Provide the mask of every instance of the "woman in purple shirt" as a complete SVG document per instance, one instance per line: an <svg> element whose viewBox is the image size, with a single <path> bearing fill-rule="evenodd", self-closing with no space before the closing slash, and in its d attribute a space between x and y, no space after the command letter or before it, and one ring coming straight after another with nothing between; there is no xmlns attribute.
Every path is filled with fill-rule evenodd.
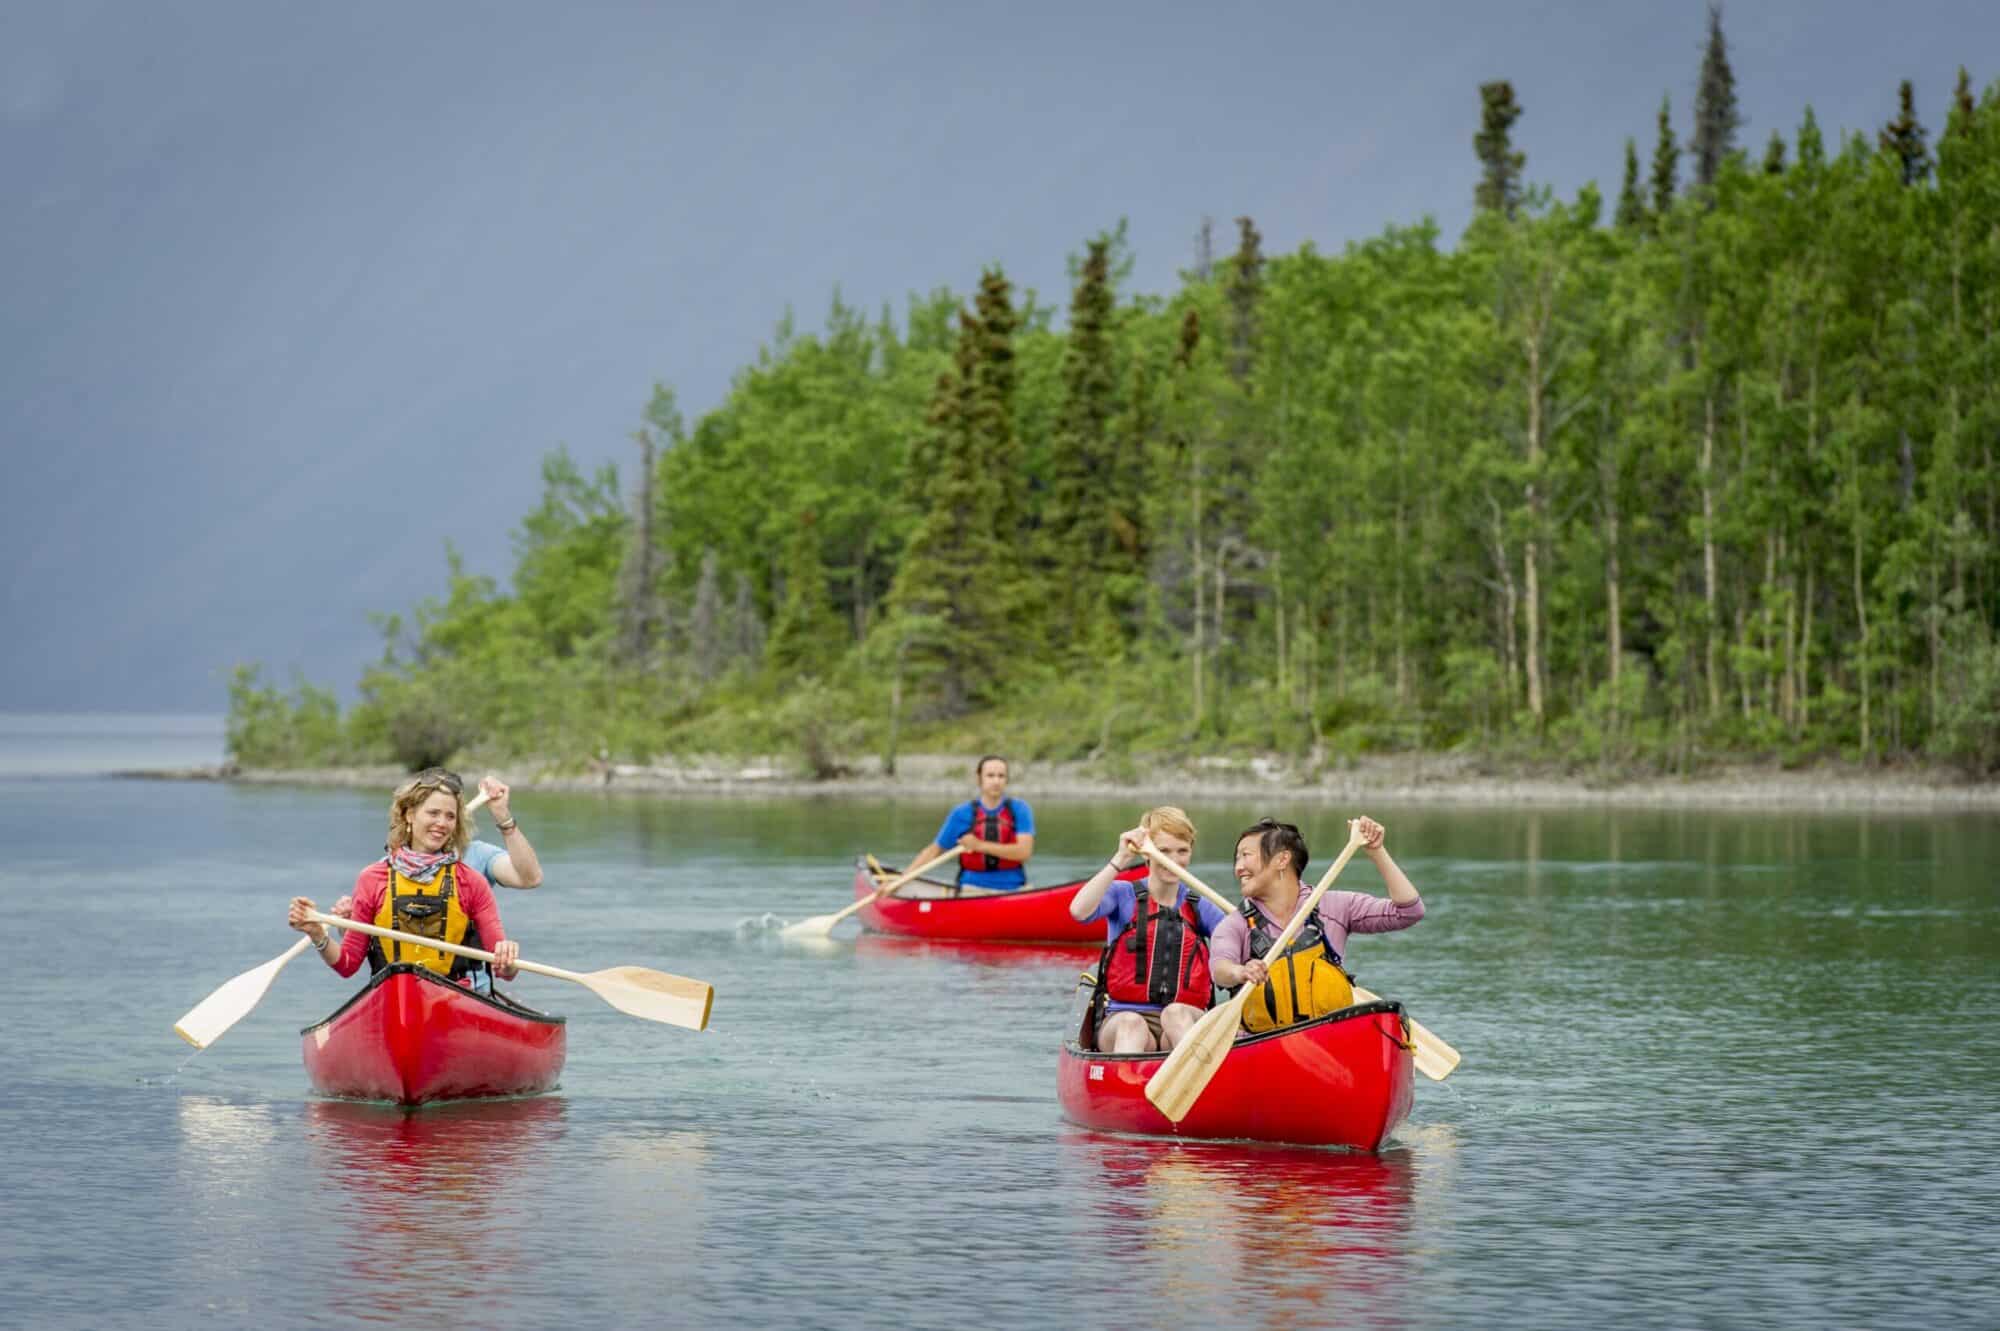
<svg viewBox="0 0 2000 1331"><path fill-rule="evenodd" d="M1349 934L1393 932L1410 927L1424 916L1424 905L1414 886L1385 849L1385 828L1365 815L1354 822L1362 837L1362 849L1375 864L1389 890L1387 899L1360 892L1330 889L1321 899L1316 916L1335 957L1344 960ZM1300 879L1308 861L1307 845L1297 826L1265 818L1242 833L1237 842L1234 870L1246 899L1279 930L1297 914L1312 889ZM1210 966L1216 984L1231 990L1245 983L1262 984L1268 977L1266 962L1253 950L1249 923L1240 908L1217 925L1211 940Z"/></svg>

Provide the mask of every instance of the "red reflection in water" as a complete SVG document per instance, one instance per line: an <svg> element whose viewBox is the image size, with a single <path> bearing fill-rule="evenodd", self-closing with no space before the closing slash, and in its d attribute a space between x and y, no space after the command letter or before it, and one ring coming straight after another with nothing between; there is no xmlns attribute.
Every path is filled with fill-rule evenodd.
<svg viewBox="0 0 2000 1331"><path fill-rule="evenodd" d="M1224 1298L1235 1285L1254 1286L1258 1308L1348 1303L1392 1304L1413 1220L1416 1172L1410 1151L1393 1148L1380 1154L1296 1147L1127 1139L1072 1128L1064 1152L1100 1198L1100 1232L1108 1250L1151 1251L1164 1260L1169 1285L1186 1285L1189 1297Z"/></svg>
<svg viewBox="0 0 2000 1331"><path fill-rule="evenodd" d="M348 1191L349 1245L343 1256L370 1304L394 1315L430 1308L444 1314L453 1299L489 1292L493 1283L517 1277L526 1254L509 1233L522 1214L524 1177L563 1134L566 1103L560 1096L476 1101L406 1110L386 1105L327 1100L307 1104L307 1130L322 1169Z"/></svg>

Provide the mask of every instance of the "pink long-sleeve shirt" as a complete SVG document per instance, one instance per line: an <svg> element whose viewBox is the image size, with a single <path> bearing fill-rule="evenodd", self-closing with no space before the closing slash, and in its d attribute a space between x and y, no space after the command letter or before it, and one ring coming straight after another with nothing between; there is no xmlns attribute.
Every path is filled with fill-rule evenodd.
<svg viewBox="0 0 2000 1331"><path fill-rule="evenodd" d="M483 876L462 862L453 866L456 876L456 895L461 907L478 931L479 946L489 952L506 937L491 887ZM366 923L374 922L387 888L389 866L378 860L362 870L356 879L349 918ZM332 967L342 976L350 976L364 963L372 937L366 933L350 930L344 933L342 948Z"/></svg>
<svg viewBox="0 0 2000 1331"><path fill-rule="evenodd" d="M1381 933L1402 930L1416 923L1425 915L1422 899L1402 906L1385 897L1350 891L1329 890L1320 902L1316 913L1336 954L1344 959L1350 933ZM1242 965L1249 957L1249 925L1240 908L1227 916L1215 929L1210 942L1212 959ZM1293 916L1311 894L1311 888L1302 882Z"/></svg>

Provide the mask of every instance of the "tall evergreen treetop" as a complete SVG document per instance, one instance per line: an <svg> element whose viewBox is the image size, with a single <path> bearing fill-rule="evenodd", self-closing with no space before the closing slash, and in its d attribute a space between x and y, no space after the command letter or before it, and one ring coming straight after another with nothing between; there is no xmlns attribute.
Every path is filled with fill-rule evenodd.
<svg viewBox="0 0 2000 1331"><path fill-rule="evenodd" d="M1652 210L1656 218L1664 218L1672 207L1678 186L1678 145L1671 121L1670 96L1664 94L1658 115L1658 135L1653 159L1651 180Z"/></svg>
<svg viewBox="0 0 2000 1331"><path fill-rule="evenodd" d="M1482 166L1481 179L1475 191L1475 207L1485 211L1496 211L1511 219L1515 215L1520 199L1526 154L1513 150L1511 142L1511 128L1522 112L1510 82L1503 80L1482 84L1479 89L1482 101L1481 129L1472 142Z"/></svg>
<svg viewBox="0 0 2000 1331"><path fill-rule="evenodd" d="M1959 66L1954 92L1952 109L1948 117L1946 136L1970 136L1977 116L1977 105L1971 87L1969 74L1965 66Z"/></svg>
<svg viewBox="0 0 2000 1331"><path fill-rule="evenodd" d="M1809 103L1805 108L1797 138L1797 155L1799 167L1810 172L1816 172L1825 166L1826 159L1824 138L1812 107Z"/></svg>
<svg viewBox="0 0 2000 1331"><path fill-rule="evenodd" d="M1786 145L1782 135L1774 129L1768 141L1763 161L1763 172L1768 175L1782 175L1785 169Z"/></svg>
<svg viewBox="0 0 2000 1331"><path fill-rule="evenodd" d="M1695 100L1695 129L1690 151L1695 163L1695 185L1704 188L1712 186L1728 153L1733 150L1736 131L1742 124L1721 24L1721 6L1711 3L1708 9L1708 38Z"/></svg>
<svg viewBox="0 0 2000 1331"><path fill-rule="evenodd" d="M1629 232L1643 230L1647 219L1646 205L1639 191L1639 167L1635 141L1628 136L1625 145L1624 175L1614 219L1617 229Z"/></svg>
<svg viewBox="0 0 2000 1331"><path fill-rule="evenodd" d="M1926 142L1927 132L1915 117L1913 83L1905 78L1899 86L1899 115L1883 128L1878 137L1879 146L1884 153L1895 156L1899 161L1902 183L1906 186L1917 184L1929 176L1933 162Z"/></svg>
<svg viewBox="0 0 2000 1331"><path fill-rule="evenodd" d="M1233 259L1227 290L1232 325L1230 371L1239 386L1247 387L1255 357L1258 329L1257 313L1263 286L1264 257L1261 248L1261 236L1250 216L1236 218L1239 228L1239 248Z"/></svg>
<svg viewBox="0 0 2000 1331"><path fill-rule="evenodd" d="M1048 496L1043 509L1041 561L1049 579L1047 599L1060 643L1081 649L1097 615L1103 568L1111 546L1110 516L1115 498L1113 419L1117 411L1117 371L1113 346L1115 302L1110 264L1111 237L1104 235L1090 241L1074 286L1062 369L1063 395L1051 441Z"/></svg>

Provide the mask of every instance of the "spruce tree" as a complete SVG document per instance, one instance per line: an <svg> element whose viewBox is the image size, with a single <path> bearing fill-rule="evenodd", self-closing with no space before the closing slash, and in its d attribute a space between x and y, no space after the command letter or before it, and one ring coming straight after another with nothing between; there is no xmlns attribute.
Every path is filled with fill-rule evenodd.
<svg viewBox="0 0 2000 1331"><path fill-rule="evenodd" d="M1762 168L1765 174L1775 176L1783 174L1785 170L1786 144L1781 134L1774 129L1769 139L1763 159Z"/></svg>
<svg viewBox="0 0 2000 1331"><path fill-rule="evenodd" d="M1816 173L1826 165L1824 138L1818 126L1814 110L1809 103L1805 108L1797 138L1797 157L1800 168L1810 173Z"/></svg>
<svg viewBox="0 0 2000 1331"><path fill-rule="evenodd" d="M975 338L976 355L968 386L966 426L971 443L995 475L1000 492L994 513L996 529L1009 543L1017 539L1025 523L1023 450L1015 429L1014 408L1018 372L1012 340L1020 322L1011 302L1011 286L999 267L984 271L975 303L977 326Z"/></svg>
<svg viewBox="0 0 2000 1331"><path fill-rule="evenodd" d="M847 644L842 641L841 624L830 603L815 514L809 510L798 515L786 552L784 597L774 619L766 645L766 661L780 676L820 674Z"/></svg>
<svg viewBox="0 0 2000 1331"><path fill-rule="evenodd" d="M1101 579L1111 546L1110 515L1114 498L1112 421L1117 409L1117 376L1112 343L1114 304L1109 261L1110 240L1107 235L1090 241L1073 293L1062 373L1064 390L1051 441L1049 485L1042 530L1048 604L1056 643L1081 647L1100 607Z"/></svg>
<svg viewBox="0 0 2000 1331"><path fill-rule="evenodd" d="M1927 132L1915 117L1913 83L1906 79L1901 82L1899 90L1899 114L1880 131L1878 140L1881 151L1898 159L1902 183L1907 186L1919 183L1929 176L1933 162L1926 142Z"/></svg>
<svg viewBox="0 0 2000 1331"><path fill-rule="evenodd" d="M1726 157L1733 148L1736 130L1744 123L1738 109L1733 75L1728 62L1719 5L1711 3L1708 10L1708 37L1695 102L1695 130L1690 152L1694 159L1696 187L1706 189L1712 186Z"/></svg>
<svg viewBox="0 0 2000 1331"><path fill-rule="evenodd" d="M1953 106L1947 122L1946 136L1970 137L1977 115L1977 105L1971 88L1969 74L1965 66L1959 66L1953 97Z"/></svg>
<svg viewBox="0 0 2000 1331"><path fill-rule="evenodd" d="M1482 101L1481 129L1472 142L1482 166L1482 175L1475 192L1475 204L1480 210L1500 212L1509 219L1514 217L1520 200L1525 154L1512 150L1511 127L1521 114L1511 82L1502 80L1482 84L1479 89Z"/></svg>
<svg viewBox="0 0 2000 1331"><path fill-rule="evenodd" d="M1020 591L1016 547L1020 534L1018 493L1023 489L1018 445L1013 428L1014 365L1011 341L1015 320L1004 275L995 269L983 275L976 316L961 311L952 373L939 377L928 413L929 434L924 450L934 466L925 486L929 505L906 546L889 601L909 639L908 662L931 681L937 709L950 716L991 698L1000 679L990 664L1006 656L1019 636Z"/></svg>
<svg viewBox="0 0 2000 1331"><path fill-rule="evenodd" d="M1658 116L1658 135L1652 165L1651 185L1653 217L1657 220L1664 219L1671 210L1678 187L1677 175L1679 150L1671 122L1670 96L1664 94Z"/></svg>
<svg viewBox="0 0 2000 1331"><path fill-rule="evenodd" d="M1638 189L1639 168L1635 141L1628 136L1625 146L1624 177L1614 218L1615 227L1620 231L1633 232L1644 230L1648 212Z"/></svg>
<svg viewBox="0 0 2000 1331"><path fill-rule="evenodd" d="M1226 289L1231 326L1230 374L1239 386L1248 392L1258 333L1258 308L1260 303L1264 260L1261 250L1261 236L1250 216L1236 218L1239 229L1239 248L1233 259Z"/></svg>

